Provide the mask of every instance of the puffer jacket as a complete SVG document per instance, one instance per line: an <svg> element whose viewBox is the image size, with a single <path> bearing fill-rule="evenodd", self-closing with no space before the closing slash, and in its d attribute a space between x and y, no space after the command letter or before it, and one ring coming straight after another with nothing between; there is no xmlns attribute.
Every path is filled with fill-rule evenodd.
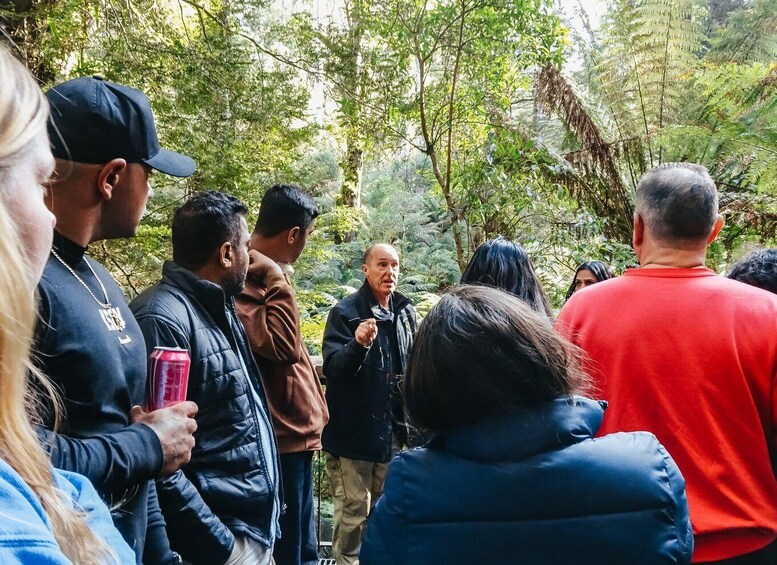
<svg viewBox="0 0 777 565"><path fill-rule="evenodd" d="M355 332L362 320L375 317L370 308L376 303L367 280L361 288L335 305L328 316L323 339L324 373L326 377L326 400L329 407L330 419L322 434L323 450L339 457L378 462L389 462L392 450L392 433L396 427L403 427L405 422L396 422L392 402L397 400L396 382L385 366L386 352L382 351L377 338L370 348L363 347L354 338ZM413 338L418 326L417 315L408 298L395 291L392 296L395 319L388 329L385 322L378 322L378 332L396 331L400 365L404 374Z"/></svg>
<svg viewBox="0 0 777 565"><path fill-rule="evenodd" d="M226 562L234 545L234 534L239 532L271 548L278 531L280 477L277 447L258 368L248 345L244 330L236 315L233 298L228 298L220 286L199 278L195 274L173 262L165 262L161 281L136 298L130 305L141 327L149 352L156 346L177 346L188 350L192 360L187 397L199 406L195 444L190 462L174 475L157 482L160 502L172 546L190 563L212 565ZM258 393L259 403L255 400L251 387Z"/></svg>
<svg viewBox="0 0 777 565"><path fill-rule="evenodd" d="M597 402L579 396L550 402L528 410L505 410L483 421L436 436L426 447L405 451L396 456L389 467L383 496L371 514L360 556L361 565L472 564L630 564L690 563L693 545L684 480L675 463L653 435L646 432L618 433L592 440L602 421L603 409Z"/></svg>

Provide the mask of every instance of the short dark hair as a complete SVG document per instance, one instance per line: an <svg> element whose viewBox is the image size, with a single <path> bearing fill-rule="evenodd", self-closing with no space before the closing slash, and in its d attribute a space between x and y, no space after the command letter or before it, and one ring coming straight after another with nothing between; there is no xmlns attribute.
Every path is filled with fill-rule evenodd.
<svg viewBox="0 0 777 565"><path fill-rule="evenodd" d="M650 170L644 174L639 183L636 195L636 209L652 235L663 242L694 242L709 237L715 224L718 213L718 196L716 187L706 168L699 165L688 163L665 163Z"/></svg>
<svg viewBox="0 0 777 565"><path fill-rule="evenodd" d="M408 415L414 424L433 432L479 421L501 407L514 406L527 408L546 401L580 392L588 381L577 364L577 349L553 330L550 320L513 295L488 287L463 285L444 295L424 319L415 338L403 385L403 394Z"/></svg>
<svg viewBox="0 0 777 565"><path fill-rule="evenodd" d="M240 200L230 195L214 191L197 192L181 206L175 210L172 226L173 259L178 264L189 269L201 267L206 264L216 250L225 242L239 243L241 233L241 224L239 218L247 215L247 208Z"/></svg>
<svg viewBox="0 0 777 565"><path fill-rule="evenodd" d="M771 292L777 294L777 249L772 248L755 251L744 259L735 264L727 276L728 278L742 282Z"/></svg>
<svg viewBox="0 0 777 565"><path fill-rule="evenodd" d="M552 313L547 296L537 276L526 251L518 244L500 236L482 244L474 253L460 279L460 284L478 284L494 287L508 292L523 300L535 310L551 317Z"/></svg>
<svg viewBox="0 0 777 565"><path fill-rule="evenodd" d="M576 276L583 270L589 270L599 282L613 278L615 276L610 266L601 261L593 260L591 261L584 262L577 267L570 286L565 296L566 301L570 298L575 291L576 287Z"/></svg>
<svg viewBox="0 0 777 565"><path fill-rule="evenodd" d="M259 234L266 237L271 237L298 226L302 231L307 230L310 225L319 215L319 209L312 198L299 187L289 185L277 184L268 189L261 201L260 208L254 231Z"/></svg>

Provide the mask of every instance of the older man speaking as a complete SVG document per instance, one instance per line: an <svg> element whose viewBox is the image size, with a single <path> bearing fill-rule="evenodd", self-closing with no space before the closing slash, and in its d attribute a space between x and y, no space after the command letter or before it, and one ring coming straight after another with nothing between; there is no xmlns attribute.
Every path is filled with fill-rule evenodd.
<svg viewBox="0 0 777 565"><path fill-rule="evenodd" d="M417 327L417 317L410 301L396 290L399 274L399 254L393 246L380 243L371 246L365 251L362 269L365 276L364 284L357 292L341 300L329 314L323 340L324 372L327 378L326 397L330 412L330 420L323 433L322 442L327 455L327 465L335 508L333 550L338 564L359 564L358 555L367 518L370 510L382 493L384 478L390 458L407 439L398 381L406 366L412 339Z"/></svg>

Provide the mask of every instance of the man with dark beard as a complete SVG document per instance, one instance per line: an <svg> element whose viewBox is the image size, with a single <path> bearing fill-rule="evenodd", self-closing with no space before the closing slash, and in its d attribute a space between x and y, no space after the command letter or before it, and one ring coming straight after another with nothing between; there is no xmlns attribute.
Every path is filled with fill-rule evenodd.
<svg viewBox="0 0 777 565"><path fill-rule="evenodd" d="M185 348L192 357L187 397L200 405L191 463L173 476L158 482L160 506L167 522L171 545L191 564L272 564L272 550L279 533L279 470L278 453L263 385L243 328L235 313L234 298L244 287L249 261L248 248L249 236L245 216L248 210L238 199L218 192L204 192L195 195L175 211L172 227L173 261L165 262L161 281L134 300L130 306L140 325L149 351L158 346Z"/></svg>

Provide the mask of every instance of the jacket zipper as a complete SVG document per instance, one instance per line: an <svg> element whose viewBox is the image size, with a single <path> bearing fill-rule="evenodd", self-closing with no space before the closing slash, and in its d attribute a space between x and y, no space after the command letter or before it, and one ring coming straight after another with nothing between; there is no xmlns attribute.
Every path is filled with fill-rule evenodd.
<svg viewBox="0 0 777 565"><path fill-rule="evenodd" d="M235 333L230 316L229 317L230 309L227 305L227 320L231 335L236 346L238 355L247 385L249 401L254 421L257 428L257 438L255 442L263 462L271 463L262 446L261 437L260 424L257 412L256 401L254 397L254 389L251 383L244 356L241 352L243 342L239 342ZM283 509L283 503L282 482L280 467L277 456L274 461L276 482L274 486L277 488L279 505L279 511ZM264 397L260 399L264 402L267 419L273 443L276 449L276 455L278 452L277 440L275 437L275 432ZM272 521L276 520L275 512L272 512L267 524L268 528L268 534L272 533ZM257 365L249 346L248 353L256 369ZM266 390L263 383L260 377L258 380L266 399ZM274 539L267 542L273 543Z"/></svg>

